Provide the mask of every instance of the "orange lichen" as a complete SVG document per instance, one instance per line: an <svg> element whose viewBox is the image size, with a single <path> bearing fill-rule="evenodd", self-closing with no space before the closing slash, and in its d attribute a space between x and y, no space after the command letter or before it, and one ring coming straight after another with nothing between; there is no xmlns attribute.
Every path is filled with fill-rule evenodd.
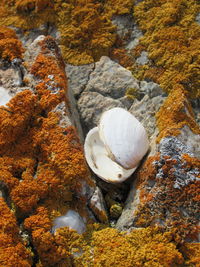
<svg viewBox="0 0 200 267"><path fill-rule="evenodd" d="M131 67L133 64L133 60L131 56L127 55L126 50L122 48L115 48L111 50L111 55L110 53L111 60L112 58L116 60L117 60L120 65L126 68Z"/></svg>
<svg viewBox="0 0 200 267"><path fill-rule="evenodd" d="M14 31L14 30L4 27L0 26L0 57L7 60L12 60L15 58L22 58L22 55L24 51L20 40L18 40L17 36Z"/></svg>
<svg viewBox="0 0 200 267"><path fill-rule="evenodd" d="M0 166L1 184L9 196L11 204L20 220L30 213L33 214L25 220L24 225L31 236L32 242L39 256L40 263L44 266L55 265L61 262L63 259L67 261L68 252L57 243L54 236L49 232L53 219L57 216L63 215L64 210L70 206L77 210L81 209L81 213L86 219L88 215L86 208L86 197L82 192L84 186L93 187L94 183L91 179L84 157L81 145L75 128L71 126L63 128L59 125L60 115L53 110L60 103L65 104L65 94L67 90L67 85L63 62L55 43L51 37L46 37L41 46L41 51L31 69L32 73L35 77L36 89L34 93L28 90L23 91L17 94L7 105L7 107L1 107L0 112L0 125L1 129L0 140ZM80 201L74 201L78 197ZM53 85L49 82L54 81ZM54 92L55 87L58 90ZM48 78L52 76L55 78Z"/></svg>
<svg viewBox="0 0 200 267"><path fill-rule="evenodd" d="M19 185L14 188L11 193L11 197L15 204L20 210L21 211L25 213L31 211L37 204L39 200L43 199L47 196L48 186L44 183L40 183L42 182L35 181L33 177L31 177L31 178L23 180Z"/></svg>
<svg viewBox="0 0 200 267"><path fill-rule="evenodd" d="M199 9L199 3L194 0L160 0L155 2L154 0L147 0L140 3L134 7L134 15L140 27L144 32L144 36L141 38L140 43L148 53L148 57L152 60L152 64L150 65L150 69L155 66L158 67L162 67L163 71L159 77L155 75L150 77L154 80L166 91L169 92L177 86L183 86L185 91L189 93L190 97L198 97L200 94L199 88L200 86L199 82L200 72L198 67L199 61L200 26L195 21L195 17L198 13ZM144 70L142 76L148 78L151 71L148 69L146 73ZM145 71L146 66L144 66Z"/></svg>
<svg viewBox="0 0 200 267"><path fill-rule="evenodd" d="M1 130L0 135L0 144L1 150L3 149L4 145L10 144L16 141L26 128L27 128L31 121L35 110L36 98L30 91L26 90L17 95L7 104L8 108L1 107L0 110L0 126Z"/></svg>
<svg viewBox="0 0 200 267"><path fill-rule="evenodd" d="M159 131L159 135L157 141L158 141L165 136L175 136L179 134L182 127L185 125L189 126L191 130L197 134L199 135L200 131L199 127L195 121L194 115L192 111L191 103L187 100L187 96L182 86L176 86L175 90L172 90L162 106L156 115L157 120L157 124Z"/></svg>
<svg viewBox="0 0 200 267"><path fill-rule="evenodd" d="M18 267L27 267L31 266L31 255L29 251L25 247L19 235L19 229L14 215L10 210L2 198L0 198L0 218L1 216L0 225L0 266L4 266L11 267L15 266Z"/></svg>

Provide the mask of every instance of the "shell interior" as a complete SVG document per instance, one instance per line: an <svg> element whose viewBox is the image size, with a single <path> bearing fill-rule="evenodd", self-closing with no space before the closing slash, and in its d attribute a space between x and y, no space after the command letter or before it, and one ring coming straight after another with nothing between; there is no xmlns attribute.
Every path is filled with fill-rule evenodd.
<svg viewBox="0 0 200 267"><path fill-rule="evenodd" d="M136 167L128 170L124 168L110 158L104 144L100 138L99 134L98 127L96 127L89 131L87 135L84 146L85 154L86 159L89 166L93 171L99 177L107 182L113 183L122 182L125 180L135 171Z"/></svg>

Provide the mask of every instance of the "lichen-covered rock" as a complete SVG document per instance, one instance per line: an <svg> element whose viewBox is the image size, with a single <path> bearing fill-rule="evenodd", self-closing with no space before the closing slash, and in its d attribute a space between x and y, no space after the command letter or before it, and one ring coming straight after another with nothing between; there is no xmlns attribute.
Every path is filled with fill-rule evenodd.
<svg viewBox="0 0 200 267"><path fill-rule="evenodd" d="M1 0L0 8L0 86L12 99L0 107L0 193L1 197L0 214L0 266L35 266L39 267L52 266L74 267L97 266L186 266L190 267L199 266L199 201L200 176L199 147L200 137L199 120L199 2L195 0L110 0L104 1L86 0L44 0ZM151 148L134 175L126 182L117 186L109 185L98 180L99 191L92 179L86 165L82 150L83 137L72 91L74 90L85 132L97 122L100 115L104 110L117 106L129 109L146 127L151 140ZM72 229L80 230L67 221L68 227L62 227L53 232L53 221L72 210L77 214L81 222L85 224L83 235ZM49 34L56 37L62 49L62 55L53 38ZM107 226L114 227L119 216L116 228L128 231L122 232ZM106 222L106 225L93 223L96 221ZM125 204L129 186L131 190ZM69 77L67 86L66 70Z"/></svg>
<svg viewBox="0 0 200 267"><path fill-rule="evenodd" d="M164 127L168 128L173 127L174 136L168 134L160 140L158 139L159 144L143 164L140 170L136 176L136 179L129 194L125 208L116 226L121 229L128 229L131 227L145 227L149 225L156 224L169 228L174 229L177 235L177 240L191 240L199 241L198 232L199 219L198 214L199 207L200 202L198 197L200 185L200 168L198 154L194 144L198 145L200 135L196 133L192 133L188 126L181 128L175 128L175 124L170 123ZM166 117L169 117L170 109L166 110ZM175 111L177 116L179 111Z"/></svg>
<svg viewBox="0 0 200 267"><path fill-rule="evenodd" d="M13 217L20 219L22 232L27 231L29 237L32 241L32 245L29 249L32 255L36 249L40 262L45 266L54 265L62 261L67 261L67 251L62 251L60 244L50 232L53 219L64 214L71 208L79 210L85 221L92 221L94 217L91 218L87 207L87 203L95 190L95 184L91 177L85 161L82 148L76 126L78 127L78 119L74 113L74 107L71 103L72 99L67 87L67 80L65 72L65 66L59 49L54 39L49 36L43 37L35 41L25 53L25 70L22 87L17 87L12 83L6 83L7 79L3 76L4 71L8 77L14 73L8 70L11 66L1 70L2 76L2 84L13 97L5 106L1 106L0 113L0 159L1 187L4 196L14 211ZM12 254L25 253L21 258L24 262L20 264L20 260L13 259L14 266L28 266L29 256L19 238L19 245L13 241ZM9 255L9 250L1 259L2 266L6 266ZM1 227L1 234L6 235L5 228ZM5 250L7 245L1 243L1 250ZM94 204L94 210L98 213L98 205ZM80 201L73 202L76 197ZM5 204L1 209L6 209ZM14 263L19 260L19 265ZM33 52L32 47L36 48Z"/></svg>

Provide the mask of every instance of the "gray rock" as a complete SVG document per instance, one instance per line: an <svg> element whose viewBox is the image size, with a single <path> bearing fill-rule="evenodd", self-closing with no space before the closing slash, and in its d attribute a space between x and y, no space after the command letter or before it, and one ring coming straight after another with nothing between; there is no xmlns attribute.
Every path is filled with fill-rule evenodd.
<svg viewBox="0 0 200 267"><path fill-rule="evenodd" d="M188 149L192 154L194 156L200 159L200 135L194 134L186 124L181 130L181 132L177 137L178 141L179 140L186 145Z"/></svg>
<svg viewBox="0 0 200 267"><path fill-rule="evenodd" d="M200 13L198 13L195 19L195 20L200 26Z"/></svg>
<svg viewBox="0 0 200 267"><path fill-rule="evenodd" d="M77 103L82 122L86 131L97 125L99 119L102 112L115 107L130 108L131 102L128 98L124 96L127 88L134 88L139 89L138 81L132 76L131 72L127 70L121 66L117 63L111 60L108 57L104 56L95 64L94 70L90 74L89 80L84 90L81 94L79 99ZM86 83L88 81L85 78L84 82ZM88 74L89 77L89 71Z"/></svg>
<svg viewBox="0 0 200 267"><path fill-rule="evenodd" d="M149 63L148 54L146 51L142 51L141 55L136 59L136 64L140 65L144 65Z"/></svg>
<svg viewBox="0 0 200 267"><path fill-rule="evenodd" d="M194 114L196 121L199 125L200 127L200 98L196 98L198 99L193 99L191 102Z"/></svg>
<svg viewBox="0 0 200 267"><path fill-rule="evenodd" d="M93 72L91 73L90 78L86 87L85 91L97 92L104 96L108 96L115 99L119 98L124 96L127 89L130 88L134 88L138 89L139 88L138 81L133 77L131 72L112 60L108 57L104 56L95 64L95 68Z"/></svg>
<svg viewBox="0 0 200 267"><path fill-rule="evenodd" d="M80 95L80 94L85 88L88 82L90 74L94 69L94 63L91 64L78 66L67 64L66 65L66 71L68 79L68 86L70 90L72 90L75 96L76 97Z"/></svg>
<svg viewBox="0 0 200 267"><path fill-rule="evenodd" d="M106 97L96 92L83 92L77 103L82 123L87 129L87 130L92 128L96 126L102 113L103 112L112 108L116 107L120 107L125 108L125 106L119 100L113 99L109 97Z"/></svg>
<svg viewBox="0 0 200 267"><path fill-rule="evenodd" d="M98 187L96 187L95 191L91 198L89 202L89 206L90 208L93 212L100 222L105 222L105 221L107 217L107 213L106 211L104 199L100 188Z"/></svg>
<svg viewBox="0 0 200 267"><path fill-rule="evenodd" d="M146 94L151 98L158 96L162 96L166 95L164 94L162 89L158 84L153 82L141 81L140 84L140 88L139 93L143 93L144 95Z"/></svg>
<svg viewBox="0 0 200 267"><path fill-rule="evenodd" d="M138 27L134 20L133 16L125 14L126 15L120 15L116 16L112 19L112 23L117 26L117 34L123 39L125 47L126 50L129 51L134 48L139 44L139 39L142 35L142 32Z"/></svg>
<svg viewBox="0 0 200 267"><path fill-rule="evenodd" d="M153 98L151 98L147 95L145 95L142 99L141 101L135 100L130 109L129 110L143 125L147 131L148 134L150 138L152 137L155 131L156 127L156 122L155 115L161 106L165 98L166 97L161 96L157 96Z"/></svg>

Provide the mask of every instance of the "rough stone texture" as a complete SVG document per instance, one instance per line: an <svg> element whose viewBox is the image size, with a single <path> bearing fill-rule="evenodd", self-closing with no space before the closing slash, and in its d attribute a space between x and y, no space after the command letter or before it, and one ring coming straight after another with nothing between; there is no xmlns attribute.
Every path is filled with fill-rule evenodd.
<svg viewBox="0 0 200 267"><path fill-rule="evenodd" d="M127 70L121 66L117 63L104 56L101 58L99 62L95 63L95 68L90 74L89 80L86 86L77 103L79 111L81 115L81 119L83 123L87 130L95 126L98 122L100 115L105 111L109 109L114 107L118 107L129 108L131 102L124 96L127 88L139 88L138 81L132 76L131 72Z"/></svg>
<svg viewBox="0 0 200 267"><path fill-rule="evenodd" d="M142 51L140 55L136 60L136 64L140 65L144 65L149 63L148 54L146 51Z"/></svg>
<svg viewBox="0 0 200 267"><path fill-rule="evenodd" d="M78 97L82 92L85 88L88 82L89 78L90 75L93 70L95 65L92 62L92 64L77 66L66 64L66 71L68 79L68 85L70 89L74 93L75 97Z"/></svg>
<svg viewBox="0 0 200 267"><path fill-rule="evenodd" d="M198 134L194 134L186 124L182 129L181 132L181 134L177 136L178 140L185 144L188 149L193 155L194 156L200 159L200 135Z"/></svg>
<svg viewBox="0 0 200 267"><path fill-rule="evenodd" d="M164 96L163 98L161 95L151 98L146 94L140 101L136 99L129 110L143 125L147 131L150 139L151 138L152 140L152 137L155 132L156 126L156 122L155 115L157 111L158 111L164 100Z"/></svg>
<svg viewBox="0 0 200 267"><path fill-rule="evenodd" d="M99 221L103 223L104 222L108 221L108 218L105 206L105 202L100 188L98 187L97 186L89 202L89 206L90 208L97 217Z"/></svg>
<svg viewBox="0 0 200 267"><path fill-rule="evenodd" d="M199 214L198 216L199 205L198 201L191 199L184 200L184 192L188 190L187 188L192 188L194 183L198 183L200 180L200 171L198 167L190 169L187 165L187 160L183 157L186 155L195 160L193 152L196 152L193 145L192 147L188 142L186 137L188 129L184 127L181 132L182 134L177 137L172 136L163 138L157 147L157 151L159 153L152 162L150 161L154 169L153 174L150 170L147 174L144 166L142 167L134 182L131 187L131 190L127 199L125 207L122 214L117 223L117 228L121 230L130 229L131 227L146 226L150 223L156 223L164 227L168 226L172 227L173 223L180 226L185 223L190 227L191 232L198 224ZM141 220L141 219L145 211L148 214L145 221ZM142 182L140 181L140 177L145 180ZM149 156L149 160L154 158ZM144 177L144 172L147 176Z"/></svg>
<svg viewBox="0 0 200 267"><path fill-rule="evenodd" d="M200 23L200 12L196 17L196 21L199 25Z"/></svg>
<svg viewBox="0 0 200 267"><path fill-rule="evenodd" d="M95 63L95 67L94 71L90 74L90 79L86 87L85 91L88 91L97 92L105 96L108 96L112 98L117 99L124 96L127 88L134 88L138 89L139 88L137 80L132 76L131 72L121 66L117 63L105 56L103 56L99 61Z"/></svg>
<svg viewBox="0 0 200 267"><path fill-rule="evenodd" d="M83 121L83 125L86 125L87 129L90 129L96 126L102 113L103 112L112 108L116 107L120 107L124 108L125 107L120 100L113 99L109 97L102 96L102 95L96 92L83 92L78 102L78 106L82 121Z"/></svg>
<svg viewBox="0 0 200 267"><path fill-rule="evenodd" d="M162 88L157 84L153 82L141 81L140 82L140 87L139 94L143 94L144 95L146 94L151 98L158 96L166 96L166 94L164 94Z"/></svg>
<svg viewBox="0 0 200 267"><path fill-rule="evenodd" d="M200 127L200 99L196 99L194 100L193 100L191 104L192 104L193 109L196 121L199 125Z"/></svg>
<svg viewBox="0 0 200 267"><path fill-rule="evenodd" d="M130 50L135 48L139 43L139 38L142 36L142 32L138 27L134 20L134 18L130 15L117 15L119 16L115 16L112 20L113 24L117 26L117 34L123 39L124 43L124 45L127 51L131 51Z"/></svg>

